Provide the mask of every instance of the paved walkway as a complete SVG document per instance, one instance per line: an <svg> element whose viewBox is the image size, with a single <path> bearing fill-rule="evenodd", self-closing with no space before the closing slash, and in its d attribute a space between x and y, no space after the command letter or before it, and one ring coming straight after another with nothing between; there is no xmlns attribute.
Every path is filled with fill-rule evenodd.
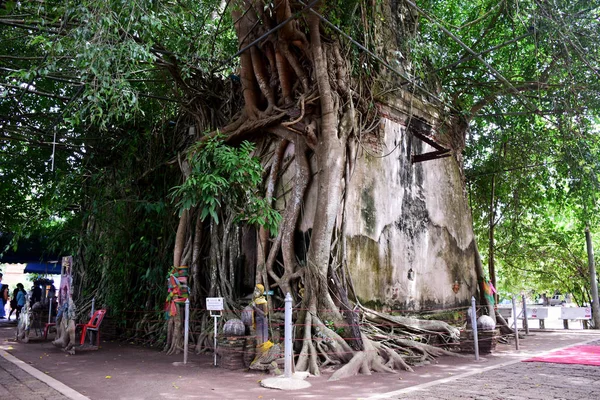
<svg viewBox="0 0 600 400"><path fill-rule="evenodd" d="M429 365L418 367L411 373L361 375L334 382L326 381L334 370L326 368L321 376L307 379L313 385L304 391L286 392L261 388L259 383L266 375L252 371L238 370L234 371L212 367L212 356L191 354L188 359L191 364L183 367L174 365L182 360L182 355L168 356L157 350L120 342L102 341L100 351L84 352L71 356L54 347L49 341L34 340L27 344L14 342L14 326L0 323L0 399L90 399L94 400L213 399L375 399L518 399L600 399L600 367L538 363L521 363L523 359L555 349L592 341L600 345L600 331L565 331L535 332L521 342L521 350L516 351L513 345L499 345L497 351L476 363L473 358L441 357Z"/></svg>
<svg viewBox="0 0 600 400"><path fill-rule="evenodd" d="M479 371L473 371L452 377L373 396L368 399L378 399L445 400L513 400L539 400L554 399L575 400L600 399L600 367L596 366L537 362L530 362L524 363L520 359L485 368ZM586 344L600 346L600 340L595 340Z"/></svg>
<svg viewBox="0 0 600 400"><path fill-rule="evenodd" d="M526 363L520 362L513 365L458 379L450 382L393 395L385 398L397 399L428 400L544 400L553 399L576 400L595 400L600 399L600 368L593 366L544 363Z"/></svg>
<svg viewBox="0 0 600 400"><path fill-rule="evenodd" d="M0 358L0 399L38 400L67 400L70 399L59 392L13 363L4 358Z"/></svg>

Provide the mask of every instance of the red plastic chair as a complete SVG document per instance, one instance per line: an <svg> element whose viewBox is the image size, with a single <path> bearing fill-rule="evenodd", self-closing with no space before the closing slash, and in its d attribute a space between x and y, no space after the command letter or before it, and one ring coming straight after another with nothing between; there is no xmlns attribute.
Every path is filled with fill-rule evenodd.
<svg viewBox="0 0 600 400"><path fill-rule="evenodd" d="M99 346L100 340L100 335L99 331L100 325L106 312L106 309L98 309L93 315L88 323L84 324L80 324L76 325L82 327L82 333L80 341L80 345L83 345L85 342L86 335L88 331L96 332L97 340L97 346Z"/></svg>
<svg viewBox="0 0 600 400"><path fill-rule="evenodd" d="M44 328L43 337L45 341L47 338L48 333L50 328L56 326L56 323L46 323Z"/></svg>

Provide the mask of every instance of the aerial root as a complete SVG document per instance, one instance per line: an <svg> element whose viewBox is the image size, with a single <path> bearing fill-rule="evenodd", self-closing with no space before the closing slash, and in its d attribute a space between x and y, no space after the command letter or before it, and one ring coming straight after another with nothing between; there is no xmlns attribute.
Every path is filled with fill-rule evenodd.
<svg viewBox="0 0 600 400"><path fill-rule="evenodd" d="M363 334L361 336L364 346L364 350L355 353L351 360L345 365L334 373L329 380L333 381L356 375L359 373L367 375L371 375L371 371L381 372L396 373L394 369L388 365L384 364L383 359L380 355L374 343Z"/></svg>
<svg viewBox="0 0 600 400"><path fill-rule="evenodd" d="M399 354L393 349L381 343L374 342L373 346L380 351L378 352L385 358L387 358L386 366L393 369L402 369L406 371L413 372L413 370Z"/></svg>

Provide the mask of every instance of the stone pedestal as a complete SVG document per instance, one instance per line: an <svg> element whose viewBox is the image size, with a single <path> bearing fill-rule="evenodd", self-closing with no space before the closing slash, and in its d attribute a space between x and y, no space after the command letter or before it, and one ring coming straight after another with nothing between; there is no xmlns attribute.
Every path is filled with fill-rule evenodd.
<svg viewBox="0 0 600 400"><path fill-rule="evenodd" d="M218 346L217 350L218 362L219 367L230 369L241 369L245 368L244 357L244 349L246 342L246 337L223 337L218 339Z"/></svg>
<svg viewBox="0 0 600 400"><path fill-rule="evenodd" d="M247 369L248 368L254 359L256 355L256 338L253 336L247 336L249 337L245 337L245 345L243 349L243 359L244 365Z"/></svg>
<svg viewBox="0 0 600 400"><path fill-rule="evenodd" d="M497 338L499 337L500 333L498 329L494 330L478 330L478 334L479 354L490 354L495 350L497 343ZM474 339L472 330L462 330L460 336L460 351L464 353L469 353L473 354L475 352L474 347Z"/></svg>

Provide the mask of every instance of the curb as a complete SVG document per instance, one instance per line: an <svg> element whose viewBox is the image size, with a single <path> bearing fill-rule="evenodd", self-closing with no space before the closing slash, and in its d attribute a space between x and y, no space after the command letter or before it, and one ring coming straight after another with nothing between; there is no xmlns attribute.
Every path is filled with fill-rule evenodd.
<svg viewBox="0 0 600 400"><path fill-rule="evenodd" d="M499 364L479 369L450 377L444 378L421 384L404 388L395 391L378 394L364 398L365 400L391 398L389 397L413 392L442 384L488 371L504 367L521 362L525 359L533 357L530 353L526 355L522 354L517 360L513 360ZM595 338L585 341L576 343L542 352L536 356L541 356L556 351L579 345L582 345L599 340Z"/></svg>
<svg viewBox="0 0 600 400"><path fill-rule="evenodd" d="M13 364L17 366L37 379L41 381L70 399L75 400L90 400L90 399L59 381L47 375L0 348L0 356Z"/></svg>

